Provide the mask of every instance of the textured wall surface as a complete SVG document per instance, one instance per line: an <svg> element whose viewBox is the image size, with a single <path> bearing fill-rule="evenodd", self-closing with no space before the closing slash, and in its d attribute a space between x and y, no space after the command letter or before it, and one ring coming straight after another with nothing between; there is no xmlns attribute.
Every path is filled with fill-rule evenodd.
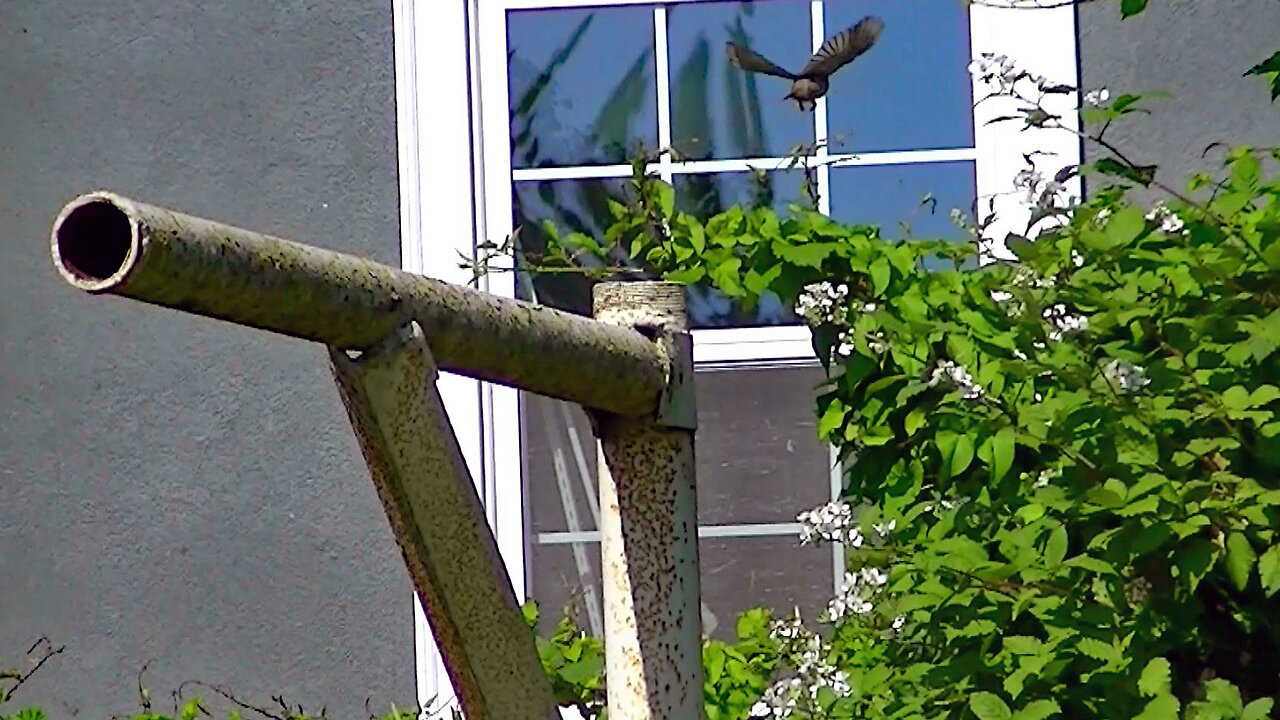
<svg viewBox="0 0 1280 720"><path fill-rule="evenodd" d="M1163 91L1170 96L1145 103L1153 114L1128 118L1108 130L1106 136L1136 162L1159 164L1158 178L1180 190L1191 172L1220 166L1221 148L1202 158L1205 147L1214 142L1275 146L1280 144L1280 102L1271 104L1268 81L1257 76L1241 77L1244 72L1280 48L1280 3L1275 0L1158 0L1139 15L1121 22L1117 2L1107 0L1079 6L1079 27L1082 83L1085 90L1105 86L1113 93ZM1086 152L1097 157L1087 145Z"/></svg>
<svg viewBox="0 0 1280 720"><path fill-rule="evenodd" d="M47 235L58 208L78 192L101 187L192 213L399 265L391 11L386 2L56 2L0 0L0 400L0 666L10 666L39 634L67 645L67 651L23 689L17 702L39 702L57 717L101 717L135 708L135 675L150 660L147 681L160 701L183 679L225 683L260 703L279 692L340 717L362 717L365 697L409 706L414 702L411 586L333 386L323 348L123 300L78 294L60 282L49 260Z"/></svg>

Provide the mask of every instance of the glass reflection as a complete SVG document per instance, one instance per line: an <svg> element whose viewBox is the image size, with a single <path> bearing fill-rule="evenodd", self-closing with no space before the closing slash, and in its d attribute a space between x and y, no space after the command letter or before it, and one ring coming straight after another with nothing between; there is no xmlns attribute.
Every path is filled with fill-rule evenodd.
<svg viewBox="0 0 1280 720"><path fill-rule="evenodd" d="M964 232L950 218L950 209L958 208L972 219L976 195L974 164L969 161L855 167L833 167L830 173L831 208L833 219L843 223L880 225L884 238L897 239L909 237L964 237Z"/></svg>
<svg viewBox="0 0 1280 720"><path fill-rule="evenodd" d="M518 249L529 264L538 264L547 255L547 235L542 221L551 220L562 235L577 231L600 240L612 222L607 201L628 202L627 178L573 180L521 181L513 183L514 219L518 232ZM726 173L675 176L677 206L704 220L739 202L747 209L768 205L783 215L802 195L803 173L799 170L767 172L757 179L750 173ZM791 309L769 294L751 310L701 283L688 288L690 318L693 328L744 327L799 323ZM591 314L591 281L580 273L564 273L523 275L517 289L520 297L583 315ZM634 267L623 248L614 247L615 261ZM583 256L580 261L588 264L594 259Z"/></svg>
<svg viewBox="0 0 1280 720"><path fill-rule="evenodd" d="M824 4L824 24L828 37L852 25L866 15L882 18L886 26L875 47L832 76L828 99L828 126L832 152L883 151L973 146L972 83L967 67L971 57L968 4L951 0L830 0Z"/></svg>
<svg viewBox="0 0 1280 720"><path fill-rule="evenodd" d="M814 139L813 116L782 100L789 86L787 80L743 72L728 63L724 45L728 40L757 51L791 70L802 66L811 50L810 4L794 0L780 0L773 2L735 2L679 4L668 6L667 18L672 120L672 145L679 157L694 159L785 156L799 145L810 145Z"/></svg>
<svg viewBox="0 0 1280 720"><path fill-rule="evenodd" d="M650 148L657 147L653 15L651 6L626 6L622 7L547 9L508 12L507 24L508 46L508 86L511 120L512 167L519 168L625 162L629 151L641 143Z"/></svg>

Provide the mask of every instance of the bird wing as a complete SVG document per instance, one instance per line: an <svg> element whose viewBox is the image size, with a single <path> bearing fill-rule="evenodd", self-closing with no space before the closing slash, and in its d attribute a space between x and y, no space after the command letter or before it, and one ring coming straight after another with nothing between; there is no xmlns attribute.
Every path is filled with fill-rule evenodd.
<svg viewBox="0 0 1280 720"><path fill-rule="evenodd" d="M853 26L827 39L800 72L800 76L827 77L865 52L876 42L885 24L878 18L868 16Z"/></svg>
<svg viewBox="0 0 1280 720"><path fill-rule="evenodd" d="M729 41L726 45L728 57L731 64L746 71L756 72L795 80L796 75L780 67L752 50L737 45Z"/></svg>

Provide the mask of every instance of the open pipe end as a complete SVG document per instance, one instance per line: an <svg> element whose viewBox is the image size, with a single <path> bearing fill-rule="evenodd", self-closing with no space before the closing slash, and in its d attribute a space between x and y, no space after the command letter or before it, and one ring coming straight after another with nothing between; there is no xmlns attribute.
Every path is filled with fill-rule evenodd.
<svg viewBox="0 0 1280 720"><path fill-rule="evenodd" d="M51 239L51 249L54 263L62 277L75 287L90 292L106 292L122 282L138 257L140 238L139 228L126 209L127 201L111 193L95 192L78 197L63 208L54 223Z"/></svg>

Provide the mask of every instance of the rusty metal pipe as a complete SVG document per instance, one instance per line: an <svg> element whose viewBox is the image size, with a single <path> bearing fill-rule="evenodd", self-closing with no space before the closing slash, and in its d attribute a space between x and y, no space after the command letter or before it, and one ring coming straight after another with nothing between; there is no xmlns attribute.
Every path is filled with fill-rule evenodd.
<svg viewBox="0 0 1280 720"><path fill-rule="evenodd" d="M441 369L579 403L590 408L626 415L652 414L666 383L668 364L657 345L633 330L405 272L367 260L225 225L132 200L107 191L79 196L64 207L54 223L51 240L53 260L62 277L74 287L92 293L108 293L314 341L345 350L364 350L412 320L417 320Z"/></svg>

